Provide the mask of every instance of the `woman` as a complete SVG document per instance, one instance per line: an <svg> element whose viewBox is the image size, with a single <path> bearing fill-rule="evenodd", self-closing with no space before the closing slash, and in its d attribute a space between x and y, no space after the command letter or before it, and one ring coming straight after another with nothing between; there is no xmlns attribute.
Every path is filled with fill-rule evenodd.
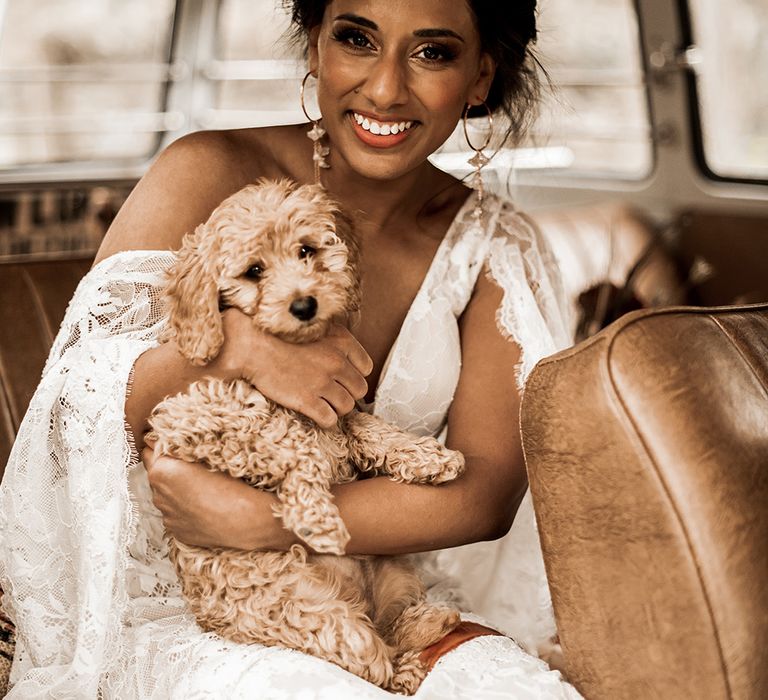
<svg viewBox="0 0 768 700"><path fill-rule="evenodd" d="M21 632L10 697L386 697L386 693L326 662L285 650L233 644L201 633L185 609L163 539L163 526L190 544L286 549L295 541L270 511L273 497L227 477L142 450L143 466L136 457L152 406L205 374L247 378L266 395L328 426L364 398L384 418L420 434L447 432L447 444L467 456L466 476L441 487L402 485L380 478L339 486L334 496L351 534L349 553L389 554L435 550L496 539L508 532L519 503L518 525L503 540L427 557L437 595L451 595L439 566L457 575L466 594L493 623L533 648L554 633L533 524L517 425L520 386L535 361L569 342L568 324L553 265L533 230L511 206L488 196L482 202L467 188L426 161L452 132L468 105L507 112L518 125L532 77L525 53L535 35L534 0L498 9L499 3L389 0L295 1L293 18L308 37L310 71L315 75L330 168L321 170L323 183L355 218L363 243L364 298L360 323L352 332L339 326L326 339L300 348L257 333L239 311L225 311L225 344L216 361L201 370L184 362L173 343L157 345L162 313L157 300L163 274L184 234L198 225L223 198L259 177L289 177L302 183L314 180L313 149L306 125L190 135L173 144L155 163L124 205L71 305L11 459L3 490L2 586ZM505 636L486 636L468 642L442 659L420 688L419 697L579 697L560 677Z"/></svg>

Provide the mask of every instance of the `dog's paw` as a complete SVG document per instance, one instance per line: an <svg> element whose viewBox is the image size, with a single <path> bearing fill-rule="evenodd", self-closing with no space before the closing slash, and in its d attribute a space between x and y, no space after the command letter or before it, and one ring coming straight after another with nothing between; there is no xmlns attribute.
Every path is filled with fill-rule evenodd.
<svg viewBox="0 0 768 700"><path fill-rule="evenodd" d="M300 538L316 552L322 554L344 555L350 536L348 530L341 519L332 519L332 522L325 521L311 524L302 524L293 531Z"/></svg>
<svg viewBox="0 0 768 700"><path fill-rule="evenodd" d="M445 447L432 438L423 438L419 443L420 451L403 461L393 475L409 482L429 484L439 484L454 480L465 472L465 460L462 453Z"/></svg>
<svg viewBox="0 0 768 700"><path fill-rule="evenodd" d="M435 484L439 484L454 480L463 474L465 470L465 460L464 455L460 452L443 448L435 461L441 466L435 472L429 483Z"/></svg>
<svg viewBox="0 0 768 700"><path fill-rule="evenodd" d="M403 695L411 695L415 694L427 674L427 667L420 661L418 652L411 651L405 653L398 658L395 663L394 676L386 689L391 692Z"/></svg>

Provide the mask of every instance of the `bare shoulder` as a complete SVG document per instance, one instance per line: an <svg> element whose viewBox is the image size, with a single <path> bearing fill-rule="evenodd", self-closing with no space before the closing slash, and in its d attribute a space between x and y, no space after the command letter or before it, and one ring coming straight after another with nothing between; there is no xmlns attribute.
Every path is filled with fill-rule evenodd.
<svg viewBox="0 0 768 700"><path fill-rule="evenodd" d="M284 143L280 152L290 152L290 145L295 140L288 127L199 132L187 135L174 142L163 151L131 193L110 228L97 254L96 262L123 250L174 250L178 248L184 235L206 220L214 208L225 198L247 184L263 176L272 177L289 175L284 164L276 160L273 154L275 143Z"/></svg>

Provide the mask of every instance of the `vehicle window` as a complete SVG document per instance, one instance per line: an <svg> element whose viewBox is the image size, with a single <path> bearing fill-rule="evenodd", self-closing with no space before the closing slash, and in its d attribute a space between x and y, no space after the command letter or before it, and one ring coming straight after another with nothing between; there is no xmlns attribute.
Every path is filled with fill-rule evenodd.
<svg viewBox="0 0 768 700"><path fill-rule="evenodd" d="M163 111L164 88L169 76L169 59L174 3L170 0L90 0L84 3L79 0L4 0L0 5L0 169L46 163L144 158L156 149L159 134L169 128L168 117Z"/></svg>
<svg viewBox="0 0 768 700"><path fill-rule="evenodd" d="M297 94L304 67L298 49L283 42L289 19L277 0L221 0L216 16L214 49L183 57L188 64L182 82L193 75L194 93L188 105L174 99L172 111L165 111L165 93L185 66L168 64L175 3L170 0L93 0L87 4L76 0L0 1L0 91L0 169L42 163L148 158L159 145L159 136L168 129L180 136L180 129L227 128L302 121ZM651 165L650 132L635 13L632 0L582 0L577 6L567 0L541 0L539 55L556 88L547 92L540 118L521 149L498 154L493 166L504 172L513 166L604 174L633 178L645 176ZM445 168L458 171L465 169L466 144L458 131L437 158Z"/></svg>
<svg viewBox="0 0 768 700"><path fill-rule="evenodd" d="M544 79L544 90L539 117L519 149L498 152L490 167L503 172L513 166L519 169L545 169L556 172L639 179L648 174L652 164L652 147L646 83L643 70L638 27L634 4L631 0L540 0L539 31L536 53L551 82L549 87ZM470 170L464 163L468 156L462 130L458 129L435 161L453 171Z"/></svg>
<svg viewBox="0 0 768 700"><path fill-rule="evenodd" d="M571 166L574 170L608 173L639 179L650 171L652 159L648 102L635 6L631 0L541 0L538 47L543 64L552 78L554 89L542 106L541 117L532 134L534 144L545 139L549 144L569 149L573 159Z"/></svg>
<svg viewBox="0 0 768 700"><path fill-rule="evenodd" d="M297 123L304 120L298 101L299 86L305 70L301 47L291 46L285 37L289 27L289 15L276 0L257 2L250 0L223 0L220 11L215 57L205 73L215 84L213 107L203 118L206 128L223 128Z"/></svg>
<svg viewBox="0 0 768 700"><path fill-rule="evenodd" d="M697 48L696 81L701 120L703 147L707 166L716 174L724 177L768 180L768 50L768 4L763 0L731 0L726 3L713 0L691 0L693 39Z"/></svg>
<svg viewBox="0 0 768 700"><path fill-rule="evenodd" d="M553 81L554 90L546 90L540 118L521 149L498 154L493 165L504 171L511 166L583 171L636 178L646 175L651 165L650 128L635 9L631 0L582 0L577 6L568 0L542 0L538 52ZM204 124L212 128L296 122L304 119L298 105L298 86L304 70L297 49L282 42L289 17L272 2L255 3L249 0L224 0L220 17L218 58L208 73L219 81L215 108ZM464 164L469 154L460 128L435 159L442 167L455 172L470 169Z"/></svg>

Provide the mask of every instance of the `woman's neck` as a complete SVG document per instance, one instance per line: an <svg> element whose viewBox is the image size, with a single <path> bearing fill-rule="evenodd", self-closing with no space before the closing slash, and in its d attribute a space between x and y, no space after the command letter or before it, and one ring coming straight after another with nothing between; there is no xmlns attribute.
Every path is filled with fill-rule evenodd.
<svg viewBox="0 0 768 700"><path fill-rule="evenodd" d="M351 170L346 163L338 162L322 172L322 182L349 212L363 212L367 228L383 230L396 221L414 220L443 208L456 194L459 183L453 178L428 162L394 180L376 180L363 177Z"/></svg>

